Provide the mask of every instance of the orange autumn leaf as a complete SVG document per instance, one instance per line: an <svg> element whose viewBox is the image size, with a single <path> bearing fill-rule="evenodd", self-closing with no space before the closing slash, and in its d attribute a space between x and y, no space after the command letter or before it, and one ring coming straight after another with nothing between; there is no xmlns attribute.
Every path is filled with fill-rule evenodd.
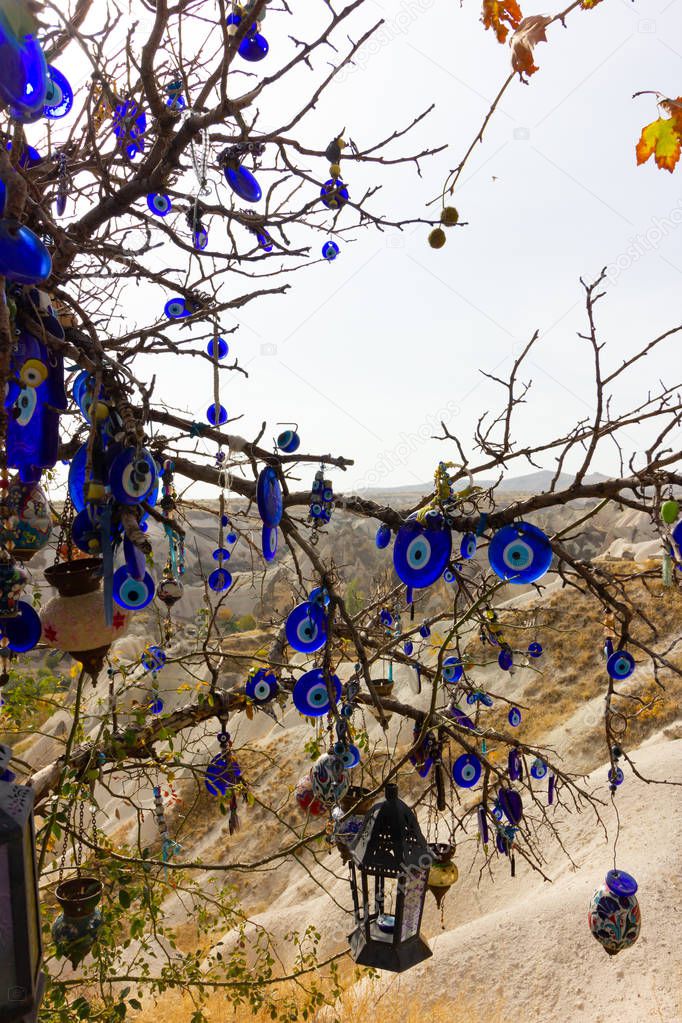
<svg viewBox="0 0 682 1023"><path fill-rule="evenodd" d="M636 148L637 164L643 164L654 154L655 163L660 169L665 169L672 173L680 157L682 141L680 135L676 130L672 118L659 118L644 128Z"/></svg>
<svg viewBox="0 0 682 1023"><path fill-rule="evenodd" d="M514 33L510 42L512 54L511 60L513 69L523 77L524 73L528 78L539 69L533 61L533 49L536 44L546 40L546 28L552 19L542 15L533 15L523 19Z"/></svg>
<svg viewBox="0 0 682 1023"><path fill-rule="evenodd" d="M522 19L522 12L516 0L483 0L482 14L481 19L486 29L492 28L496 34L497 40L501 43L505 42L510 28L517 29ZM504 24L505 20L508 24Z"/></svg>
<svg viewBox="0 0 682 1023"><path fill-rule="evenodd" d="M602 0L581 0L581 8L587 10L592 9L598 5Z"/></svg>

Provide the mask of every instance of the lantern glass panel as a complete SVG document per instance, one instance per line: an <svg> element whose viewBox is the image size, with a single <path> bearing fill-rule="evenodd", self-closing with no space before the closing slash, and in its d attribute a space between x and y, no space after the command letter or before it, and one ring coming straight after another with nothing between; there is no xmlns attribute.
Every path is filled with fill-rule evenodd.
<svg viewBox="0 0 682 1023"><path fill-rule="evenodd" d="M8 844L1 844L0 849L0 1005L4 1004L9 998L9 993L17 984L16 963L14 941L14 918L12 902L12 890L10 877Z"/></svg>
<svg viewBox="0 0 682 1023"><path fill-rule="evenodd" d="M37 981L42 959L42 942L40 928L40 923L34 835L32 818L29 826L24 829L24 856L26 904L31 976Z"/></svg>
<svg viewBox="0 0 682 1023"><path fill-rule="evenodd" d="M428 874L428 869L412 868L406 876L401 880L404 893L404 897L402 901L402 917L400 923L400 941L405 941L418 935L420 928Z"/></svg>

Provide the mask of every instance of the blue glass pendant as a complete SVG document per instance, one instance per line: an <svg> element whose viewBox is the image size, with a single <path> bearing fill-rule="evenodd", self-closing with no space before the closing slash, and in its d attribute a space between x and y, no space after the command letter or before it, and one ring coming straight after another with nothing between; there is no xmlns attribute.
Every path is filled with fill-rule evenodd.
<svg viewBox="0 0 682 1023"><path fill-rule="evenodd" d="M218 415L216 420L216 409L215 404L211 404L207 410L206 415L207 420L211 426L223 426L228 420L228 415L227 411L221 403L218 407Z"/></svg>
<svg viewBox="0 0 682 1023"><path fill-rule="evenodd" d="M519 521L511 525L503 527L493 537L488 548L488 557L491 568L499 578L515 584L531 583L542 577L549 569L552 559L552 548L549 540L545 533L537 527L529 523Z"/></svg>
<svg viewBox="0 0 682 1023"><path fill-rule="evenodd" d="M425 523L421 523L412 515L398 530L393 550L394 567L397 575L406 585L416 588L428 587L440 577L451 555L452 538L450 530L445 526L440 515L426 517Z"/></svg>
<svg viewBox="0 0 682 1023"><path fill-rule="evenodd" d="M267 562L274 560L278 546L278 531L277 527L272 527L265 525L262 528L262 550L264 558Z"/></svg>
<svg viewBox="0 0 682 1023"><path fill-rule="evenodd" d="M338 244L332 240L325 242L322 248L322 255L324 259L330 262L336 259L340 251Z"/></svg>
<svg viewBox="0 0 682 1023"><path fill-rule="evenodd" d="M274 672L266 668L260 668L251 675L246 683L245 690L246 696L254 702L258 704L265 704L274 699L279 691L279 686Z"/></svg>
<svg viewBox="0 0 682 1023"><path fill-rule="evenodd" d="M0 274L20 284L34 284L48 279L52 269L52 262L50 254L41 240L32 231L15 220L1 219L0 224Z"/></svg>
<svg viewBox="0 0 682 1023"><path fill-rule="evenodd" d="M327 636L326 616L323 611L317 604L306 601L294 608L287 617L285 628L286 639L289 645L298 652L305 653L311 653L321 648L325 644Z"/></svg>
<svg viewBox="0 0 682 1023"><path fill-rule="evenodd" d="M283 512L283 503L281 486L277 477L276 470L271 466L267 466L260 472L257 483L257 504L259 513L264 524L273 527L278 526L281 520Z"/></svg>
<svg viewBox="0 0 682 1023"><path fill-rule="evenodd" d="M633 673L635 666L635 662L633 656L628 652L624 650L616 650L608 657L606 668L607 672L612 679L619 681L626 679Z"/></svg>
<svg viewBox="0 0 682 1023"><path fill-rule="evenodd" d="M217 359L221 360L227 356L229 349L227 342L220 336L217 340ZM212 338L207 345L207 354L212 358L214 358L215 347L214 346L214 341Z"/></svg>
<svg viewBox="0 0 682 1023"><path fill-rule="evenodd" d="M265 231L261 231L256 233L257 242L262 250L267 253L271 252L273 249L273 243L269 234Z"/></svg>
<svg viewBox="0 0 682 1023"><path fill-rule="evenodd" d="M528 653L530 657L536 659L540 657L543 653L543 649L540 643L536 642L531 642L528 647Z"/></svg>
<svg viewBox="0 0 682 1023"><path fill-rule="evenodd" d="M306 717L320 717L326 714L331 707L323 670L319 667L303 674L295 684L292 695L294 704L299 712ZM341 685L337 675L330 675L332 692L335 694L333 702L337 703L341 695Z"/></svg>
<svg viewBox="0 0 682 1023"><path fill-rule="evenodd" d="M276 441L277 447L285 453L290 454L295 452L300 446L300 438L298 434L295 430L286 430L279 434Z"/></svg>
<svg viewBox="0 0 682 1023"><path fill-rule="evenodd" d="M145 572L142 579L135 579L128 569L127 565L123 565L113 573L113 599L118 605L127 610L138 611L147 606L152 600L155 594L155 586L153 578L149 573Z"/></svg>
<svg viewBox="0 0 682 1023"><path fill-rule="evenodd" d="M460 545L460 555L462 558L467 560L472 558L476 552L477 542L475 534L471 533L466 533L462 538Z"/></svg>
<svg viewBox="0 0 682 1023"><path fill-rule="evenodd" d="M241 769L238 763L226 753L221 752L211 759L205 773L205 786L210 795L225 795L240 782L241 774Z"/></svg>
<svg viewBox="0 0 682 1023"><path fill-rule="evenodd" d="M455 782L458 786L468 788L472 787L479 781L482 771L482 766L480 760L474 754L462 754L455 762L452 769L452 775Z"/></svg>
<svg viewBox="0 0 682 1023"><path fill-rule="evenodd" d="M385 549L390 543L392 535L390 527L387 524L383 523L378 527L375 539L375 544L378 549Z"/></svg>
<svg viewBox="0 0 682 1023"><path fill-rule="evenodd" d="M321 188L320 193L323 205L329 209L335 210L341 208L349 200L349 193L347 188L340 179L328 179Z"/></svg>
<svg viewBox="0 0 682 1023"><path fill-rule="evenodd" d="M265 37L256 31L249 34L243 39L239 46L238 51L239 55L244 59L250 62L257 62L265 58L269 51L269 46Z"/></svg>
<svg viewBox="0 0 682 1023"><path fill-rule="evenodd" d="M508 647L504 647L498 654L498 665L502 670L509 671L513 666L513 653Z"/></svg>
<svg viewBox="0 0 682 1023"><path fill-rule="evenodd" d="M149 209L154 216L165 217L172 209L172 204L169 196L163 193L150 193L147 197L147 204Z"/></svg>
<svg viewBox="0 0 682 1023"><path fill-rule="evenodd" d="M514 707L509 710L508 716L508 720L509 724L513 727L517 727L520 725L522 718L521 712L518 708Z"/></svg>
<svg viewBox="0 0 682 1023"><path fill-rule="evenodd" d="M59 119L65 116L70 112L73 102L73 92L67 79L56 67L49 65L47 69L48 80L44 106L44 115L51 119Z"/></svg>
<svg viewBox="0 0 682 1023"><path fill-rule="evenodd" d="M231 162L224 167L224 175L228 184L237 195L244 201L250 203L257 203L262 197L262 190L253 174L237 162Z"/></svg>
<svg viewBox="0 0 682 1023"><path fill-rule="evenodd" d="M5 13L0 11L0 98L10 109L11 115L18 120L28 124L42 116L48 83L47 65L40 44L34 36L29 34L20 39L15 34Z"/></svg>
<svg viewBox="0 0 682 1023"><path fill-rule="evenodd" d="M232 585L232 576L225 568L218 568L211 573L208 578L208 586L215 592L222 592L227 589Z"/></svg>
<svg viewBox="0 0 682 1023"><path fill-rule="evenodd" d="M454 684L462 678L463 672L463 666L458 657L450 656L444 659L442 671L443 679L447 684Z"/></svg>
<svg viewBox="0 0 682 1023"><path fill-rule="evenodd" d="M123 148L130 159L134 158L138 153L144 151L144 133L146 129L146 114L139 107L136 101L129 99L118 105L115 110L112 117L112 129L118 140L119 145Z"/></svg>
<svg viewBox="0 0 682 1023"><path fill-rule="evenodd" d="M24 653L34 648L40 640L42 629L39 616L31 605L24 601L17 601L18 615L0 618L0 635L8 640L9 649L16 653Z"/></svg>
<svg viewBox="0 0 682 1023"><path fill-rule="evenodd" d="M76 547L83 552L92 556L101 555L102 547L100 527L101 523L101 516L96 508L84 508L75 515L72 525L72 539Z"/></svg>
<svg viewBox="0 0 682 1023"><path fill-rule="evenodd" d="M109 477L108 481L114 498L122 504L130 505L139 504L147 498L151 491L157 478L158 472L156 464L151 454L143 449L126 448L116 455L109 468Z"/></svg>
<svg viewBox="0 0 682 1023"><path fill-rule="evenodd" d="M202 251L208 246L208 230L202 225L200 225L193 233L193 244L195 249Z"/></svg>
<svg viewBox="0 0 682 1023"><path fill-rule="evenodd" d="M164 314L170 319L174 319L183 318L191 315L190 311L186 304L185 300L181 297L175 297L168 300L164 307Z"/></svg>
<svg viewBox="0 0 682 1023"><path fill-rule="evenodd" d="M36 166L42 162L42 158L39 152L33 147L23 142L20 146L19 166L24 168ZM6 150L12 151L12 141L6 142Z"/></svg>
<svg viewBox="0 0 682 1023"><path fill-rule="evenodd" d="M67 401L64 385L63 356L49 350L28 331L22 331L16 340L11 364L12 374L18 386L10 388L8 400L12 402L7 429L7 467L18 469L23 482L39 481L42 469L53 467L57 463L59 444L59 412L66 409Z"/></svg>

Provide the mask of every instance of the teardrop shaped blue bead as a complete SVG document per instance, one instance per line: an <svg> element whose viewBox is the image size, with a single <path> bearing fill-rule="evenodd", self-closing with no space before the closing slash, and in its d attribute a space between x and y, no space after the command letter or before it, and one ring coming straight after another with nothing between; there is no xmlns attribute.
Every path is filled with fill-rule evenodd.
<svg viewBox="0 0 682 1023"><path fill-rule="evenodd" d="M42 241L31 230L15 221L3 219L0 223L0 274L19 283L26 284L38 283L48 278L52 268L51 256Z"/></svg>
<svg viewBox="0 0 682 1023"><path fill-rule="evenodd" d="M239 45L238 52L241 57L250 62L257 62L265 58L269 51L269 45L264 36L257 32L246 36Z"/></svg>
<svg viewBox="0 0 682 1023"><path fill-rule="evenodd" d="M255 203L259 201L262 196L262 192L261 188L253 174L241 165L237 164L236 166L225 166L224 173L227 183L238 196L246 202Z"/></svg>

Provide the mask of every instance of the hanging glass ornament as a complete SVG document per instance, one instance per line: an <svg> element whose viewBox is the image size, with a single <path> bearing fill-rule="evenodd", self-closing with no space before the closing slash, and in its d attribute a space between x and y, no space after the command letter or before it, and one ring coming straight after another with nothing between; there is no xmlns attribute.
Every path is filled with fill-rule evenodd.
<svg viewBox="0 0 682 1023"><path fill-rule="evenodd" d="M258 705L266 705L276 698L280 690L279 684L273 670L268 668L260 668L251 670L245 688L246 696Z"/></svg>
<svg viewBox="0 0 682 1023"><path fill-rule="evenodd" d="M452 861L456 848L454 844L444 843L430 843L429 848L432 854L433 860L429 870L427 886L429 890L433 895L438 909L440 910L445 896L450 889L458 880L458 868Z"/></svg>
<svg viewBox="0 0 682 1023"><path fill-rule="evenodd" d="M500 651L498 655L498 664L501 669L505 671L510 671L513 667L513 651L505 645Z"/></svg>
<svg viewBox="0 0 682 1023"><path fill-rule="evenodd" d="M263 229L254 232L259 246L266 254L273 250L274 244L271 237L267 231Z"/></svg>
<svg viewBox="0 0 682 1023"><path fill-rule="evenodd" d="M621 681L627 678L633 673L635 666L635 662L633 657L628 651L622 650L615 650L609 655L606 666L606 670L610 677L616 681Z"/></svg>
<svg viewBox="0 0 682 1023"><path fill-rule="evenodd" d="M172 204L168 195L160 192L147 194L147 204L150 211L154 215L160 217L166 217L172 210Z"/></svg>
<svg viewBox="0 0 682 1023"><path fill-rule="evenodd" d="M466 560L470 559L475 555L477 547L477 541L475 533L466 533L462 538L460 545L460 556Z"/></svg>
<svg viewBox="0 0 682 1023"><path fill-rule="evenodd" d="M331 178L323 184L320 190L320 194L323 205L327 208L333 210L341 209L349 199L349 193L347 188L341 180Z"/></svg>
<svg viewBox="0 0 682 1023"><path fill-rule="evenodd" d="M260 516L264 524L271 527L277 527L282 519L283 509L282 489L275 468L271 466L266 466L260 472L257 482L257 505Z"/></svg>
<svg viewBox="0 0 682 1023"><path fill-rule="evenodd" d="M321 717L329 711L331 706L323 669L317 668L304 673L296 682L292 694L295 707L303 715L307 717ZM341 694L341 683L336 675L329 675L330 686L334 699L337 704Z"/></svg>
<svg viewBox="0 0 682 1023"><path fill-rule="evenodd" d="M232 834L238 830L240 825L237 798L240 794L244 802L248 801L247 788L241 768L233 752L231 736L226 729L226 721L223 721L217 737L220 748L220 752L210 760L205 773L205 786L210 795L227 797L229 810L229 833Z"/></svg>
<svg viewBox="0 0 682 1023"><path fill-rule="evenodd" d="M239 55L244 59L250 62L257 62L265 58L269 51L269 45L264 36L257 31L251 30L241 42L238 49Z"/></svg>
<svg viewBox="0 0 682 1023"><path fill-rule="evenodd" d="M155 460L149 451L143 448L132 448L125 448L115 456L110 466L108 474L108 484L116 501L126 505L134 505L139 504L148 498L157 482L158 470Z"/></svg>
<svg viewBox="0 0 682 1023"><path fill-rule="evenodd" d="M165 90L167 95L166 106L174 112L178 113L184 109L186 104L182 91L183 87L182 79L178 77L174 79L165 86Z"/></svg>
<svg viewBox="0 0 682 1023"><path fill-rule="evenodd" d="M679 516L680 512L680 507L679 502L671 497L662 503L660 511L662 521L667 525L673 525Z"/></svg>
<svg viewBox="0 0 682 1023"><path fill-rule="evenodd" d="M392 535L390 527L387 524L383 523L378 527L375 539L375 544L378 549L385 549L391 542Z"/></svg>
<svg viewBox="0 0 682 1023"><path fill-rule="evenodd" d="M442 514L429 512L425 518L424 522L420 522L416 515L411 515L399 529L394 543L393 554L394 567L397 575L408 587L423 588L429 586L440 577L451 555L452 534L443 521Z"/></svg>
<svg viewBox="0 0 682 1023"><path fill-rule="evenodd" d="M59 440L59 415L68 407L64 386L63 356L47 348L30 333L21 331L15 345L12 357L12 373L18 381L19 389L11 404L6 439L8 467L18 469L20 478L24 483L37 482L43 469L52 468L58 460Z"/></svg>
<svg viewBox="0 0 682 1023"><path fill-rule="evenodd" d="M117 139L119 147L124 151L131 161L139 154L144 151L144 135L146 128L146 115L135 100L129 99L118 104L115 109L112 118L112 129Z"/></svg>
<svg viewBox="0 0 682 1023"><path fill-rule="evenodd" d="M536 659L542 656L543 650L541 644L536 642L531 642L528 647L528 653L532 659Z"/></svg>
<svg viewBox="0 0 682 1023"><path fill-rule="evenodd" d="M63 216L65 212L68 195L72 184L70 176L68 172L67 158L64 153L59 153L57 157L57 191L55 199L55 208L58 216Z"/></svg>
<svg viewBox="0 0 682 1023"><path fill-rule="evenodd" d="M481 761L473 754L466 753L458 757L453 765L452 772L453 779L458 786L468 788L472 787L479 781L482 771Z"/></svg>
<svg viewBox="0 0 682 1023"><path fill-rule="evenodd" d="M459 658L454 656L450 656L444 659L442 670L443 681L449 684L455 684L462 678L463 672L463 666Z"/></svg>
<svg viewBox="0 0 682 1023"><path fill-rule="evenodd" d="M501 787L498 792L498 800L500 808L509 821L511 825L517 826L522 818L523 814L523 805L521 796L516 790L509 788Z"/></svg>
<svg viewBox="0 0 682 1023"><path fill-rule="evenodd" d="M48 70L41 46L33 33L18 35L14 31L6 10L1 10L0 15L0 99L9 109L12 117L24 123L30 123L42 116L48 85Z"/></svg>
<svg viewBox="0 0 682 1023"><path fill-rule="evenodd" d="M46 117L50 119L61 119L70 112L73 102L73 92L67 78L55 67L48 64L47 71L48 80L43 110Z"/></svg>
<svg viewBox="0 0 682 1023"><path fill-rule="evenodd" d="M315 604L307 601L294 608L287 617L285 628L286 639L289 645L298 652L305 653L312 653L324 646L327 636L326 617L323 610Z"/></svg>
<svg viewBox="0 0 682 1023"><path fill-rule="evenodd" d="M129 611L139 611L146 607L153 600L155 593L155 584L151 574L145 571L139 579L126 565L122 565L114 572L112 596L118 606Z"/></svg>
<svg viewBox="0 0 682 1023"><path fill-rule="evenodd" d="M491 568L499 578L514 584L530 583L538 580L548 571L552 560L552 549L550 541L544 532L530 523L520 521L504 527L495 533L488 548L488 557Z"/></svg>
<svg viewBox="0 0 682 1023"><path fill-rule="evenodd" d="M170 858L182 849L179 844L171 839L165 815L164 799L160 785L157 783L153 788L154 810L154 816L158 831L162 841L161 858L165 864Z"/></svg>
<svg viewBox="0 0 682 1023"><path fill-rule="evenodd" d="M508 716L508 720L509 724L513 727L517 727L520 725L522 718L521 712L518 708L514 707L509 710Z"/></svg>
<svg viewBox="0 0 682 1023"><path fill-rule="evenodd" d="M102 915L98 907L102 894L102 886L100 881L93 877L78 876L61 882L54 893L62 911L52 926L52 934L58 953L67 957L74 969L90 951L96 940L103 923Z"/></svg>
<svg viewBox="0 0 682 1023"><path fill-rule="evenodd" d="M168 319L175 319L184 318L193 314L185 301L182 297L174 297L166 302L164 309L164 313Z"/></svg>
<svg viewBox="0 0 682 1023"><path fill-rule="evenodd" d="M593 936L601 943L607 953L612 956L634 944L639 936L641 924L641 914L636 894L638 887L634 877L624 871L614 870L608 871L603 885L596 890L591 900L588 912L588 923Z"/></svg>
<svg viewBox="0 0 682 1023"><path fill-rule="evenodd" d="M218 162L223 171L227 183L239 198L248 203L257 203L262 197L262 190L254 175L242 165L243 158L249 154L256 158L264 152L265 148L263 143L247 142L236 144L227 148L220 154Z"/></svg>
<svg viewBox="0 0 682 1023"><path fill-rule="evenodd" d="M206 415L207 420L211 426L215 427L224 425L228 420L228 415L227 411L222 404L219 404L216 417L216 405L210 405L207 410Z"/></svg>
<svg viewBox="0 0 682 1023"><path fill-rule="evenodd" d="M211 359L217 358L219 360L225 359L229 351L228 343L221 337L218 337L209 341L207 347L207 353Z"/></svg>
<svg viewBox="0 0 682 1023"><path fill-rule="evenodd" d="M0 274L17 283L26 285L35 284L46 280L51 275L52 263L50 254L46 247L34 232L13 219L1 219L0 224Z"/></svg>
<svg viewBox="0 0 682 1023"><path fill-rule="evenodd" d="M333 240L329 240L322 246L322 255L325 260L329 262L334 261L340 253L340 249L337 243Z"/></svg>
<svg viewBox="0 0 682 1023"><path fill-rule="evenodd" d="M325 467L323 462L315 475L311 491L309 509L309 518L312 522L313 534L312 541L316 544L318 537L318 531L321 526L329 523L334 506L334 497L331 479L325 479Z"/></svg>
<svg viewBox="0 0 682 1023"><path fill-rule="evenodd" d="M300 438L297 431L298 427L294 423L294 429L288 429L282 432L277 436L276 443L277 448L287 454L291 454L298 450L300 446ZM281 426L286 424L277 424Z"/></svg>

